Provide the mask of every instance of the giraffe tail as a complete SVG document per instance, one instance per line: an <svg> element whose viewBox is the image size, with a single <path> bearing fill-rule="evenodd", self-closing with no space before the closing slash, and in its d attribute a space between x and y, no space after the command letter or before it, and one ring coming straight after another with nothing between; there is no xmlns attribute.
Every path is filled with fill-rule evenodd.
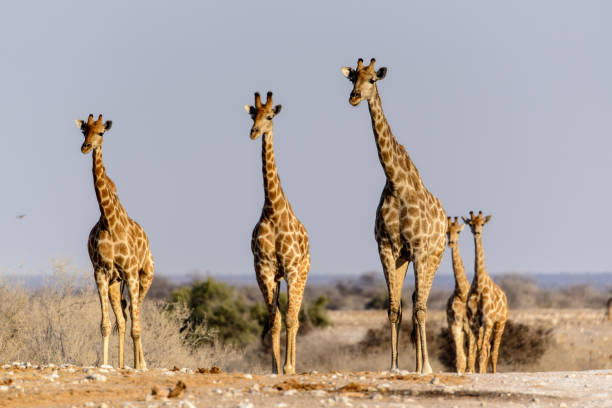
<svg viewBox="0 0 612 408"><path fill-rule="evenodd" d="M124 279L123 281L122 279L120 288L121 298L121 306L122 312L124 319L124 321L127 321L127 308L128 304L127 299L125 295L126 285ZM119 330L117 321L114 325L112 331L112 332L116 334Z"/></svg>

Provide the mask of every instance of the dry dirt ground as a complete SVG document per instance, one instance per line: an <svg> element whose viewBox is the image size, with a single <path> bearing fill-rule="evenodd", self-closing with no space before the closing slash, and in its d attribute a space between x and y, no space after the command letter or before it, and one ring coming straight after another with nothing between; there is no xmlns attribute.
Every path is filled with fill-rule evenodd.
<svg viewBox="0 0 612 408"><path fill-rule="evenodd" d="M244 408L267 407L458 407L486 406L497 407L612 407L612 323L602 322L602 313L590 310L528 310L512 312L510 318L523 323L552 325L554 329L554 343L539 364L521 371L533 371L461 376L447 373L420 376L409 372L363 371L384 369L389 356L383 355L376 359L357 361L337 360L333 363L340 371L325 366L313 367L316 360L308 358L308 353L315 353L322 345L312 345L318 341L345 344L357 343L368 328L377 327L386 322L385 312L331 312L334 326L323 333L317 332L302 337L298 346L298 369L315 370L291 376L247 373L201 372L190 369L170 369L154 368L145 372L107 367L45 366L7 362L0 368L0 407L236 407ZM444 313L432 311L430 315L431 323L443 324ZM400 366L411 369L414 363L406 350ZM168 399L169 389L175 390ZM434 371L442 370L434 364ZM185 389L178 385L181 381Z"/></svg>

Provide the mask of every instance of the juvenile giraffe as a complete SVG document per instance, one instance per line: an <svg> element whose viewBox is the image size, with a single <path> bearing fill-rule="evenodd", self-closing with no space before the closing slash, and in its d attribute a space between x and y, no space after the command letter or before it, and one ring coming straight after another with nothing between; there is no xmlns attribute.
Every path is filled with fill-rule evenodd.
<svg viewBox="0 0 612 408"><path fill-rule="evenodd" d="M108 302L109 298L116 319L119 338L119 367L124 368L124 347L125 319L121 296L120 286L126 285L130 297L132 326L131 334L134 346L134 364L136 369L147 369L141 339L140 308L153 279L154 271L154 264L147 237L143 229L129 217L119 200L115 184L106 174L102 158L103 135L111 128L112 121L104 122L101 114L96 122L90 113L87 122L80 120L75 121L85 138L81 148L82 153L86 154L93 150L93 177L94 187L100 211L100 218L91 231L88 240L88 251L94 270L94 274L99 294L102 315L101 326L103 341L103 364L108 365L108 349L111 327L108 311Z"/></svg>
<svg viewBox="0 0 612 408"><path fill-rule="evenodd" d="M281 316L278 303L281 281L284 277L288 290L288 308L286 316L286 354L284 374L295 374L296 344L296 337L299 325L298 318L305 286L310 265L309 242L306 229L294 214L291 206L282 189L275 163L273 145L273 119L281 110L281 105L273 105L272 92L268 92L266 103L262 104L259 93L255 93L255 106L245 105L245 109L254 121L250 134L252 141L262 134L262 168L265 200L260 219L253 231L251 243L257 282L262 292L269 314L269 326L272 339L272 365L274 373L281 373L280 360L280 344Z"/></svg>
<svg viewBox="0 0 612 408"><path fill-rule="evenodd" d="M461 374L465 372L466 366L466 358L464 348L464 335L467 335L468 341L468 355L475 355L475 339L469 327L466 311L466 306L470 284L466 276L464 265L459 251L458 244L459 235L466 224L460 224L457 217L453 220L448 216L448 228L447 232L448 240L448 245L451 249L452 253L452 262L455 280L455 288L453 293L449 299L447 305L447 322L454 341L455 354L456 358L455 364L457 373ZM474 366L468 367L468 372L474 372Z"/></svg>
<svg viewBox="0 0 612 408"><path fill-rule="evenodd" d="M475 275L468 295L467 314L472 334L477 337L479 368L479 373L486 373L489 355L491 358L492 372L496 373L499 348L508 315L508 306L506 296L499 286L494 283L486 271L484 261L484 252L482 244L482 228L492 218L491 214L483 218L481 210L477 216L470 210L470 219L462 217L464 222L469 225L474 237L475 249ZM475 353L469 356L468 367L475 366ZM491 336L493 336L493 346L491 351Z"/></svg>
<svg viewBox="0 0 612 408"><path fill-rule="evenodd" d="M388 315L391 326L391 370L398 370L398 334L402 311L401 292L407 269L411 260L414 264L415 282L415 292L413 296L413 321L415 329L416 347L416 371L424 374L432 372L428 357L426 337L427 300L435 273L439 265L445 248L446 222L446 215L439 200L426 189L416 168L403 146L398 143L391 131L382 109L381 101L376 83L385 77L388 68L374 69L375 59L371 59L369 66L364 66L363 59L358 59L357 68L343 67L342 72L354 85L348 102L355 107L363 100L367 100L380 161L386 177L386 183L378 206L375 224L375 235L389 293L389 304Z"/></svg>

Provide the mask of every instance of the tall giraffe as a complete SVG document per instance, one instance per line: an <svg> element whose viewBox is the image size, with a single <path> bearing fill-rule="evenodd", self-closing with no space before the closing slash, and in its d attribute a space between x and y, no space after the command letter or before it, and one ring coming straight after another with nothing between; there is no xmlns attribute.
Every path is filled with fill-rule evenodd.
<svg viewBox="0 0 612 408"><path fill-rule="evenodd" d="M492 218L491 214L483 218L481 210L477 216L470 210L470 219L462 217L464 222L469 225L474 237L475 249L475 275L468 295L467 314L472 334L477 337L479 368L479 373L486 373L489 355L491 357L492 371L496 373L499 348L508 315L508 306L506 296L499 286L495 284L486 271L484 261L484 252L482 244L482 228ZM469 356L468 366L473 367L475 363L475 353ZM493 335L493 346L491 351L491 335Z"/></svg>
<svg viewBox="0 0 612 408"><path fill-rule="evenodd" d="M466 224L460 224L456 216L453 221L449 216L447 220L448 226L447 230L448 244L452 252L452 262L455 280L455 288L447 304L447 320L454 342L455 354L456 358L455 363L457 373L462 374L466 368L466 358L464 348L464 335L468 336L468 355L475 355L475 339L469 327L466 311L466 306L470 284L466 276L464 265L459 251L458 244L459 235ZM468 372L474 372L474 366L468 367Z"/></svg>
<svg viewBox="0 0 612 408"><path fill-rule="evenodd" d="M273 105L272 92L268 92L266 103L262 104L259 93L255 93L255 106L245 105L245 109L254 122L249 135L253 140L262 135L262 166L265 201L260 218L253 231L251 243L257 282L262 292L269 314L269 324L272 341L272 365L274 373L281 373L280 360L280 342L281 316L278 303L281 281L284 277L288 290L288 308L286 316L286 354L284 374L295 374L296 344L296 337L299 325L298 318L310 264L309 243L306 229L294 214L291 206L282 189L275 162L273 146L273 119L281 110L281 105Z"/></svg>
<svg viewBox="0 0 612 408"><path fill-rule="evenodd" d="M375 59L372 58L369 66L364 66L362 58L358 60L357 68L343 67L342 72L354 85L349 100L350 105L357 106L363 100L367 100L380 161L386 177L386 182L377 211L375 226L375 235L389 293L389 304L388 315L391 325L391 370L398 370L398 330L402 319L401 292L409 262L414 262L415 284L415 293L413 297L413 322L415 327L416 349L416 371L424 374L432 372L428 357L426 337L427 300L435 273L439 265L445 248L446 222L446 215L439 200L426 189L416 168L403 146L398 143L391 131L383 112L380 98L376 83L385 77L388 68L374 69Z"/></svg>
<svg viewBox="0 0 612 408"><path fill-rule="evenodd" d="M101 114L96 122L90 113L87 122L80 120L75 121L85 138L81 148L82 153L86 154L93 150L93 177L94 187L101 215L99 220L91 230L88 241L88 251L94 270L94 274L99 294L102 315L101 328L103 339L103 364L108 365L108 349L111 327L108 311L108 302L109 298L116 319L119 337L119 367L124 368L124 349L125 319L121 296L120 284L125 284L130 295L132 327L131 334L134 346L134 364L136 369L147 369L141 339L140 309L146 294L152 282L154 271L154 264L147 237L143 229L129 217L118 198L115 184L106 174L102 158L103 135L112 127L112 121L104 122Z"/></svg>

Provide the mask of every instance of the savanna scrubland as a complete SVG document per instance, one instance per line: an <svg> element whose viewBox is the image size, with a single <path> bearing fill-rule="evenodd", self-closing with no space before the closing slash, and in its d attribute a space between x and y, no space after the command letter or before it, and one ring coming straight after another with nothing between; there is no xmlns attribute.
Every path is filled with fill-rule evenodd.
<svg viewBox="0 0 612 408"><path fill-rule="evenodd" d="M101 362L100 311L98 296L90 274L73 268L67 262L55 262L52 273L40 288L34 290L6 282L0 282L0 365L0 401L6 406L39 406L46 401L52 406L81 404L119 406L125 403L147 406L198 404L212 399L220 406L257 405L257 400L300 406L310 398L317 398L321 404L344 406L360 403L365 406L415 401L427 406L452 391L467 405L478 401L501 402L504 392L479 390L491 375L453 375L453 354L446 328L445 306L451 290L432 289L428 306L428 338L434 376L417 376L410 373L414 368L414 350L410 342L411 287L404 289L404 315L400 339L400 373L388 373L390 339L385 307L387 290L377 274L366 274L330 285L309 285L300 316L301 323L297 346L297 377L269 376L271 363L265 331L267 314L256 285L231 286L209 277L195 277L189 284L177 285L160 275L156 278L142 310L143 338L146 360L151 369L143 374L130 369L97 368ZM580 383L578 370L612 370L612 323L606 320L605 309L610 289L580 285L551 289L541 288L525 276L507 275L495 277L509 298L510 312L509 321L502 342L497 381L518 387L509 391L508 401L519 405L536 400L554 406L573 403L571 398L554 397L554 393L533 396L517 384L516 372L551 373L551 384L572 378ZM174 387L179 379L188 385L181 398L167 399L163 390ZM126 364L132 366L130 330L129 325L126 332ZM111 362L117 362L117 335L111 337ZM612 382L612 371L596 371L598 376ZM462 384L473 384L477 389L471 395ZM281 310L286 307L286 297L280 297ZM102 381L96 380L96 375L106 378ZM123 392L110 391L125 387ZM501 384L487 385L495 389ZM597 383L589 377L587 383Z"/></svg>

